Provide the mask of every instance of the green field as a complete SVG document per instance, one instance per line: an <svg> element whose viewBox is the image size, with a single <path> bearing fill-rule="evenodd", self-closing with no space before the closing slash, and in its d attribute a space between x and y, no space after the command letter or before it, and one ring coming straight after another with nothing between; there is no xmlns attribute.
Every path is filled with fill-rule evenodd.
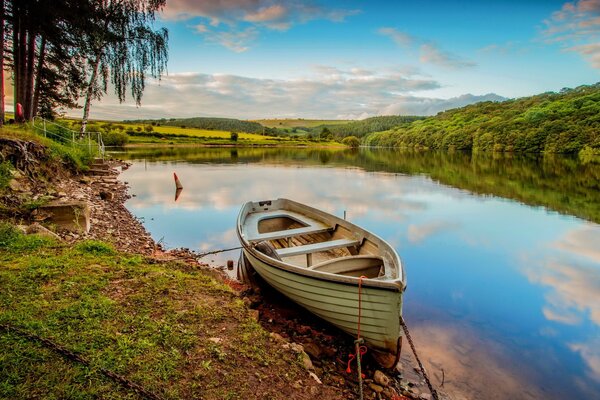
<svg viewBox="0 0 600 400"><path fill-rule="evenodd" d="M252 120L252 122L256 122L266 127L273 128L289 128L300 127L311 128L322 125L334 125L345 124L353 121L349 120L330 120L308 119L262 119L258 120Z"/></svg>

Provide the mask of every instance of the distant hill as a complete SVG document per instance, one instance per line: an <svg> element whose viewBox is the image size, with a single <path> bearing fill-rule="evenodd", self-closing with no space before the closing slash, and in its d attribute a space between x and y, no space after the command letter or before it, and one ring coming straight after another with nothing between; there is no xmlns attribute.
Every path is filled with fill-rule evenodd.
<svg viewBox="0 0 600 400"><path fill-rule="evenodd" d="M144 124L149 124L161 126L175 126L189 128L195 128L211 130L231 131L251 133L263 133L264 128L261 124L254 122L235 119L225 118L192 117L194 118L178 118L151 120L145 120L123 121L128 122Z"/></svg>
<svg viewBox="0 0 600 400"><path fill-rule="evenodd" d="M298 128L303 130L307 130L316 126L327 125L332 125L345 124L353 121L349 120L330 120L308 119L304 119L300 118L296 119L285 119L266 119L256 120L250 121L259 123L264 126L270 128Z"/></svg>
<svg viewBox="0 0 600 400"><path fill-rule="evenodd" d="M448 150L503 151L529 153L576 153L582 150L596 154L600 152L600 83L594 85L582 86L572 89L565 88L558 93L550 92L534 96L499 102L488 101L442 112L434 116L401 125L383 132L371 133L362 139L365 145L423 149Z"/></svg>
<svg viewBox="0 0 600 400"><path fill-rule="evenodd" d="M426 117L416 116L407 116L396 115L392 116L380 116L368 118L361 120L348 122L344 124L325 124L317 126L312 129L313 132L319 133L326 127L336 139L341 139L348 136L362 137L369 133L382 131L418 120L424 119Z"/></svg>

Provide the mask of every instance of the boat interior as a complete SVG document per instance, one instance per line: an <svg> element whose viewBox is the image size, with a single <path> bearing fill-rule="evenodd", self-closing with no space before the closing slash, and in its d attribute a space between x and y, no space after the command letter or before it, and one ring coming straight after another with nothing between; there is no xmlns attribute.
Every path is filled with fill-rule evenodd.
<svg viewBox="0 0 600 400"><path fill-rule="evenodd" d="M244 222L244 231L249 242L254 245L257 250L271 257L296 266L316 271L356 277L365 276L371 279L377 279L390 278L390 271L395 268L385 268L389 262L382 254L379 244L370 237L367 232L352 231L333 219L331 221L319 220L298 212L282 209L264 210L248 214Z"/></svg>

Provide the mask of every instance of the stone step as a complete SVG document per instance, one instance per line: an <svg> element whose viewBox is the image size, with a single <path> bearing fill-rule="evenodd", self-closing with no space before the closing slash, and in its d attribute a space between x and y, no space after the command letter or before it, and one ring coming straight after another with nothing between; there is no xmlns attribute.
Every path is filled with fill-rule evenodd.
<svg viewBox="0 0 600 400"><path fill-rule="evenodd" d="M91 168L85 173L88 175L96 175L105 176L112 175L112 171L105 169Z"/></svg>
<svg viewBox="0 0 600 400"><path fill-rule="evenodd" d="M90 163L90 168L97 169L103 169L107 170L110 169L110 165L103 163L92 163L91 165Z"/></svg>
<svg viewBox="0 0 600 400"><path fill-rule="evenodd" d="M90 209L89 204L85 201L55 201L39 207L39 212L48 216L48 222L54 223L59 227L72 231L79 232L88 233L90 228Z"/></svg>

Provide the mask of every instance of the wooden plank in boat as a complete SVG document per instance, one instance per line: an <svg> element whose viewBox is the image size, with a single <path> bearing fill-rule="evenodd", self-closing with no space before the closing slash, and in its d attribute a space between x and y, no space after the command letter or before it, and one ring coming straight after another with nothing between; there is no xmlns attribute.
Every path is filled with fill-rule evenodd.
<svg viewBox="0 0 600 400"><path fill-rule="evenodd" d="M307 245L278 249L277 252L279 256L284 257L297 255L304 254L308 254L322 251L359 245L360 241L357 240L343 239L329 241L311 244Z"/></svg>

